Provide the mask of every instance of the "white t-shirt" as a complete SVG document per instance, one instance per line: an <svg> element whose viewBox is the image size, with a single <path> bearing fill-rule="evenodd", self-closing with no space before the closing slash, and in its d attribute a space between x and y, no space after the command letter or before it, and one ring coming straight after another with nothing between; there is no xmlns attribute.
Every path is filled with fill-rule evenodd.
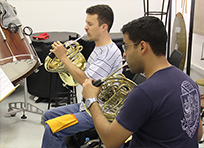
<svg viewBox="0 0 204 148"><path fill-rule="evenodd" d="M96 80L106 77L116 70L121 66L122 66L122 55L120 50L114 42L108 45L99 47L95 47L91 54L90 55L87 61L86 70L85 68L85 73L87 77ZM80 111L84 110L84 107L81 103L80 110ZM122 73L122 69L117 72L118 73Z"/></svg>

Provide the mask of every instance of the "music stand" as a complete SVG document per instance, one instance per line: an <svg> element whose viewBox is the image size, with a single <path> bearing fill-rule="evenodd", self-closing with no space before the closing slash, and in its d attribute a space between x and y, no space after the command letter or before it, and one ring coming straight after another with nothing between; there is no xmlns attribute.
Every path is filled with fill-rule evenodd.
<svg viewBox="0 0 204 148"><path fill-rule="evenodd" d="M41 109L29 103L28 102L28 98L27 100L28 96L26 82L26 78L22 79L24 80L24 102L11 102L8 104L9 108L8 107L8 112L3 114L0 114L0 116L7 115L11 115L9 116L13 117L17 114L15 113L22 111L23 113L24 114L20 117L23 119L26 119L27 117L25 115L26 110L28 112L29 112L38 114L43 115L44 111Z"/></svg>
<svg viewBox="0 0 204 148"><path fill-rule="evenodd" d="M166 11L164 11L165 0L162 0L161 11L155 11L151 10L150 12L149 7L149 0L146 0L146 3L145 0L143 0L144 12L144 16L148 16L152 15L155 16L159 15L162 17L159 19L163 20L163 16L165 15L166 16L165 21L165 26L166 28L168 13L169 13L170 1L171 0L168 0L167 5Z"/></svg>

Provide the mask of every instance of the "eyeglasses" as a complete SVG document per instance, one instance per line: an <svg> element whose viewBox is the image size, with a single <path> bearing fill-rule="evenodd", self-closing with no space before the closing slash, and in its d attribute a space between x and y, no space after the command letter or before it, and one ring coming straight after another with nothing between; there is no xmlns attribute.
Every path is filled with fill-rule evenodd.
<svg viewBox="0 0 204 148"><path fill-rule="evenodd" d="M128 46L131 45L136 45L140 43L142 41L137 41L139 42L135 42L130 44L125 45L124 41L122 44L122 48L124 52L126 51Z"/></svg>

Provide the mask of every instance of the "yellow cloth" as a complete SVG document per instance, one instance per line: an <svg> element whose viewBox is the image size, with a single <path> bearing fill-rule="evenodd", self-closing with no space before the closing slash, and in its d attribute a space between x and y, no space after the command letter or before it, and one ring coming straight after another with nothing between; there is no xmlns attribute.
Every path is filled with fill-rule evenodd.
<svg viewBox="0 0 204 148"><path fill-rule="evenodd" d="M71 126L78 123L78 121L74 114L65 114L67 115L60 116L49 120L45 122L45 126L47 123L51 129L53 133L55 133L61 130L63 130L63 129Z"/></svg>

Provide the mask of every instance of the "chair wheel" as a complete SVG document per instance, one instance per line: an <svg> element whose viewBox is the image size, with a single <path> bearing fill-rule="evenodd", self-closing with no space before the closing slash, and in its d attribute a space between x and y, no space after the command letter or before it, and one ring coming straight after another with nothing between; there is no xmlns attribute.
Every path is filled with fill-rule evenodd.
<svg viewBox="0 0 204 148"><path fill-rule="evenodd" d="M23 116L22 114L21 119L26 119L27 118L24 114Z"/></svg>
<svg viewBox="0 0 204 148"><path fill-rule="evenodd" d="M16 113L11 113L10 115L11 117L15 117L16 115ZM10 108L9 107L8 112L13 111L13 110L14 109Z"/></svg>

